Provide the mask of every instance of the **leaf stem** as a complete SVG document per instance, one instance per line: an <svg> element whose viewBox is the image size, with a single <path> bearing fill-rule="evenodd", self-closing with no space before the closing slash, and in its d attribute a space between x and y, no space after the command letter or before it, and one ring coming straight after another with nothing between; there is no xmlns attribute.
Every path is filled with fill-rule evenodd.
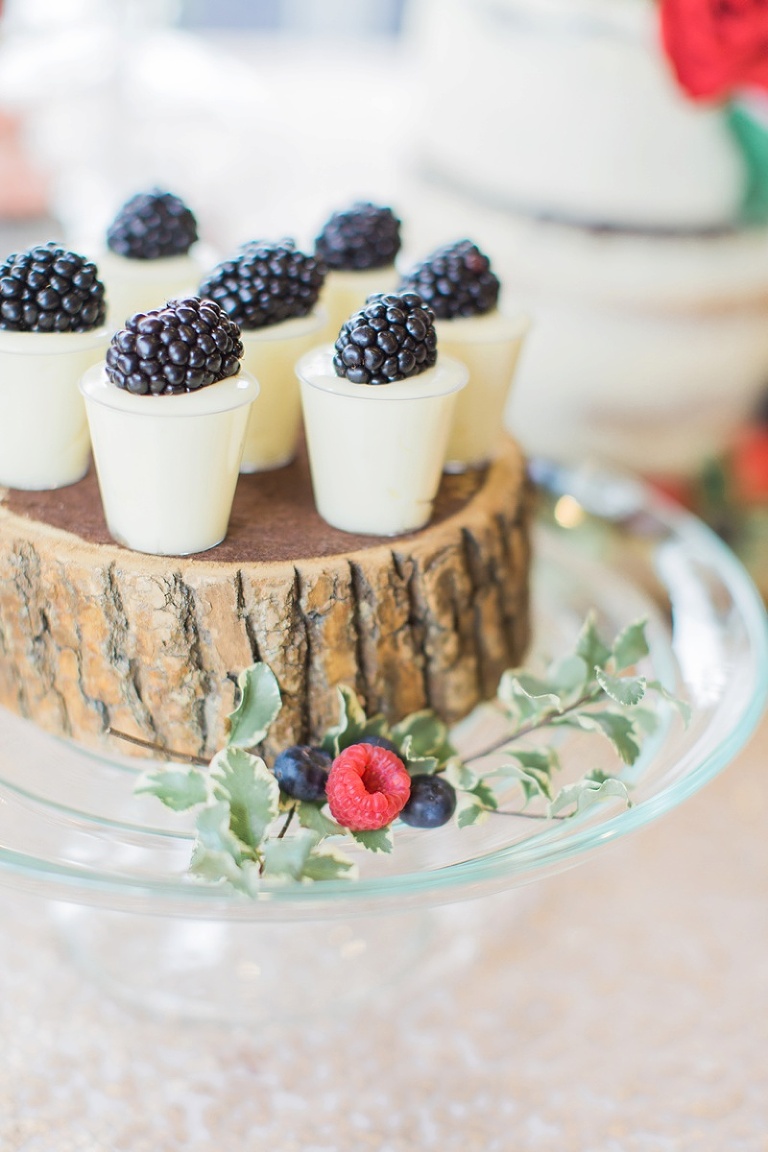
<svg viewBox="0 0 768 1152"><path fill-rule="evenodd" d="M484 747L467 757L463 758L463 764L468 765L506 747L507 745L548 725L553 718L567 715L588 704L596 702L603 693L601 689L593 689L561 711L551 709L544 713L538 718L521 725L503 738Z"/></svg>
<svg viewBox="0 0 768 1152"><path fill-rule="evenodd" d="M298 806L295 804L288 810L287 817L280 831L275 839L279 840L283 838L288 830ZM264 875L265 865L265 859L262 853L259 859L259 864L258 873L261 878Z"/></svg>
<svg viewBox="0 0 768 1152"><path fill-rule="evenodd" d="M121 731L109 726L106 730L108 735L114 736L126 742L142 748L156 752L167 758L199 766L208 767L211 762L207 759L191 754L174 751L157 744Z"/></svg>
<svg viewBox="0 0 768 1152"><path fill-rule="evenodd" d="M285 821L280 831L277 836L277 839L282 839L288 830L296 811L296 805L294 804L289 810Z"/></svg>

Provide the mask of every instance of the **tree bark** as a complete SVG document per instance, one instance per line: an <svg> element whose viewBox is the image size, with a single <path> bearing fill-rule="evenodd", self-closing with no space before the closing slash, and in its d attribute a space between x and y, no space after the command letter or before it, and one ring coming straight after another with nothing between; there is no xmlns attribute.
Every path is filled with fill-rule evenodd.
<svg viewBox="0 0 768 1152"><path fill-rule="evenodd" d="M494 694L502 670L520 661L528 642L529 490L519 449L511 442L484 475L458 481L450 513L423 531L386 541L326 535L325 555L302 556L299 544L272 547L277 559L229 558L247 517L238 511L228 548L189 558L146 557L106 541L100 525L86 536L72 529L88 518L76 515L77 485L43 501L7 492L0 506L0 703L52 732L125 755L142 755L139 749L104 735L109 726L179 752L210 756L226 738L226 715L235 707L237 674L257 659L269 664L278 678L284 703L264 750L268 758L286 744L316 740L337 717L337 685L353 687L369 714L382 711L393 721L418 708L432 708L451 723ZM260 517L247 521L260 542L269 534L269 517L287 512L260 506ZM309 523L311 499L306 476L292 516ZM352 547L344 552L337 539L350 540Z"/></svg>

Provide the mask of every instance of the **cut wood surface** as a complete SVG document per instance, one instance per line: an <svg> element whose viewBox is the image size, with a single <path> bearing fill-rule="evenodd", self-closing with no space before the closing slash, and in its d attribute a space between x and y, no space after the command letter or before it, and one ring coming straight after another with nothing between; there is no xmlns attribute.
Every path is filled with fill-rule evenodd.
<svg viewBox="0 0 768 1152"><path fill-rule="evenodd" d="M327 527L315 511L305 457L280 472L240 477L228 538L214 550L192 557L153 557L132 552L109 540L93 473L72 487L46 493L4 492L0 508L0 703L54 733L126 755L140 751L104 735L109 726L175 751L209 756L225 742L227 713L235 706L237 674L257 659L269 663L280 684L284 704L264 750L267 757L289 743L315 740L337 717L337 685L350 685L370 713L382 711L392 720L426 706L453 722L494 693L501 670L521 660L528 641L528 492L521 453L511 440L487 472L444 477L433 523L423 531L385 540L346 534Z"/></svg>

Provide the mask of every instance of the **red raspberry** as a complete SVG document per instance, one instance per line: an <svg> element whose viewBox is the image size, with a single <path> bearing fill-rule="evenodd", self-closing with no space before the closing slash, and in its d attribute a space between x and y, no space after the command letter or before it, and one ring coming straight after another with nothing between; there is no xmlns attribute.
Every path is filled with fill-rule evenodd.
<svg viewBox="0 0 768 1152"><path fill-rule="evenodd" d="M407 802L410 794L411 780L400 758L388 749L361 743L346 748L333 762L326 785L326 794L331 813L338 823L354 831L377 830L390 824Z"/></svg>

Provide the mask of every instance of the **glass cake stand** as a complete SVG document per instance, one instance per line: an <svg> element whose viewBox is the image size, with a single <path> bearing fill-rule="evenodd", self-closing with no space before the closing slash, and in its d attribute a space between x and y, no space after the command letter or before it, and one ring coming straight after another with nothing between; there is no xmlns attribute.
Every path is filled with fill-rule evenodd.
<svg viewBox="0 0 768 1152"><path fill-rule="evenodd" d="M528 884L577 863L678 805L726 766L757 725L768 695L768 645L765 607L736 557L700 522L631 478L593 468L564 468L537 461L531 467L539 490L532 583L534 637L527 665L559 655L571 646L589 609L596 610L601 631L609 637L640 617L647 618L651 651L646 670L691 705L692 719L686 728L672 707L660 705L658 728L625 778L633 796L632 808L601 804L570 820L547 821L492 814L483 825L427 831L398 827L391 856L359 852L360 879L302 885L270 883L253 900L192 880L186 874L193 836L190 820L132 792L146 761L101 756L47 735L12 714L0 713L0 882L45 900L78 962L113 993L145 1009L207 1019L256 1023L351 1004L417 965L424 976L436 965L451 963L470 953L488 924L463 903ZM613 759L602 765L603 741L575 734L564 739L559 750L564 766L563 782L595 765L616 771ZM482 707L454 733L465 753L486 744L498 717Z"/></svg>

